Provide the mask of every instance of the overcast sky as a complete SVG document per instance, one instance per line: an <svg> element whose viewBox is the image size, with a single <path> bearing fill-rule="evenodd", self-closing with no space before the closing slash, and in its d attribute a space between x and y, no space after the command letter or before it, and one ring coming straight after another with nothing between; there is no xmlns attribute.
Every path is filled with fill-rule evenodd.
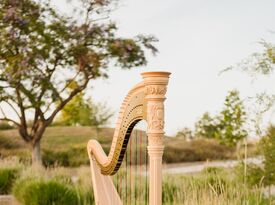
<svg viewBox="0 0 275 205"><path fill-rule="evenodd" d="M168 71L172 73L168 90L166 105L166 132L170 135L174 134L180 129L185 126L193 127L196 120L206 111L216 115L221 109L226 95L229 90L238 89L243 99L263 90L275 90L274 76L270 78L261 78L252 83L250 78L246 74L239 72L229 72L219 76L220 71L241 61L254 52L263 50L258 42L263 39L274 43L275 21L275 0L171 0L167 1L161 0L124 0L120 2L120 6L111 17L118 23L120 35L127 37L132 37L138 34L154 34L159 40L158 47L159 53L156 57L148 56L149 62L147 66L134 69L130 71L122 71L117 68L109 68L110 79L104 80L98 80L93 83L91 94L96 101L107 101L108 105L117 113L123 98L132 87L141 80L140 73L145 71L158 70ZM64 9L64 1L55 0L56 4L60 9ZM110 124L114 126L117 114Z"/></svg>

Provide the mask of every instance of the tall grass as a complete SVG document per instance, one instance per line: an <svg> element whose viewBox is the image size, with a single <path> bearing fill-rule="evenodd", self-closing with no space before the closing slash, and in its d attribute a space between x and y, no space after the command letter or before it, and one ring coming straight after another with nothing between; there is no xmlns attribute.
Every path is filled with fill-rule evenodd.
<svg viewBox="0 0 275 205"><path fill-rule="evenodd" d="M173 175L167 174L163 176L162 197L164 205L256 205L270 205L275 203L274 198L269 199L262 193L262 187L253 186L253 187L248 186L241 180L233 169L214 168L206 168L203 172L194 174L185 174ZM66 200L72 201L75 205L94 205L94 199L91 181L91 174L88 167L83 167L70 169L57 167L49 168L33 167L31 168L25 168L21 173L20 178L16 180L13 192L22 205L40 204L52 204L56 198L63 198L60 196L67 196L59 205L71 204ZM146 175L133 171L130 175L128 171L125 178L126 171L122 168L117 175L113 177L114 183L125 205L131 204L140 205L148 204L148 183L146 186ZM45 201L49 203L40 203L40 197ZM27 200L33 197L33 202ZM5 166L8 166L7 161ZM147 176L147 183L149 178Z"/></svg>
<svg viewBox="0 0 275 205"><path fill-rule="evenodd" d="M16 159L9 160L5 159L7 160L0 160L0 195L3 194L10 194L12 189L13 184L17 178L18 178L23 167Z"/></svg>
<svg viewBox="0 0 275 205"><path fill-rule="evenodd" d="M229 179L232 177L229 175L227 176L202 173L203 174L199 174L187 176L165 176L163 187L163 200L164 204L193 205L241 205L245 204L254 205L261 205L268 204L266 199L264 197L259 188L251 189L247 189L247 187L242 184L238 183L235 179Z"/></svg>
<svg viewBox="0 0 275 205"><path fill-rule="evenodd" d="M168 205L247 205L265 205L270 204L262 192L262 187L248 187L241 181L239 179L236 172L232 169L228 170L221 168L207 168L201 173L182 175L163 175L162 196L163 204ZM125 176L119 176L113 178L118 191L125 204L147 204L144 202L148 201L148 190L146 190L146 177L143 175L134 175L134 172L130 180L129 172L126 179ZM124 175L124 173L120 174Z"/></svg>

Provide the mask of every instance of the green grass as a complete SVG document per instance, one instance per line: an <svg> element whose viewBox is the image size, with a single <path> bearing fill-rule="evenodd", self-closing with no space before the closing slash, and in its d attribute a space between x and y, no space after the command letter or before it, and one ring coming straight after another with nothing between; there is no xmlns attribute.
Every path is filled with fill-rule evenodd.
<svg viewBox="0 0 275 205"><path fill-rule="evenodd" d="M13 159L8 159L10 160L1 160L0 163L0 195L5 194L10 194L12 189L12 187L17 178L20 176L20 172L22 171L23 167L17 160Z"/></svg>

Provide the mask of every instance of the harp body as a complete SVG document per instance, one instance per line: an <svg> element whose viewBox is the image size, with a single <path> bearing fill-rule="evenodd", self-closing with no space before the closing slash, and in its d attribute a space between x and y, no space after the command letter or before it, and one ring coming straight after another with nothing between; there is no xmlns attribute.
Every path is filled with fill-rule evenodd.
<svg viewBox="0 0 275 205"><path fill-rule="evenodd" d="M163 143L164 127L164 104L166 91L170 73L166 72L147 72L142 73L143 81L130 90L128 94L125 98L122 104L116 126L111 147L108 155L106 155L101 146L96 140L90 140L88 143L87 148L89 156L92 176L92 181L96 205L123 205L122 201L112 181L111 175L114 175L119 169L123 160L131 133L134 127L139 121L144 120L147 122L147 128L148 146L147 148L149 160L149 205L161 205L162 189L162 158L164 147Z"/></svg>

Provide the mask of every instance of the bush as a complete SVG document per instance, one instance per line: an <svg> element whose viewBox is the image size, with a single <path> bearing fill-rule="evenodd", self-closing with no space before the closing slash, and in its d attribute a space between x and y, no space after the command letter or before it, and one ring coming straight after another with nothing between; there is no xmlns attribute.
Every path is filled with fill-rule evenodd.
<svg viewBox="0 0 275 205"><path fill-rule="evenodd" d="M64 181L57 178L53 178L48 180L40 178L24 178L26 179L21 179L16 182L13 189L13 193L17 200L21 203L25 205L74 205L78 204L78 198L77 193L73 186L67 183L64 183Z"/></svg>
<svg viewBox="0 0 275 205"><path fill-rule="evenodd" d="M7 149L16 149L20 147L18 144L11 139L6 137L2 137L1 135L0 140L0 148Z"/></svg>
<svg viewBox="0 0 275 205"><path fill-rule="evenodd" d="M0 130L7 130L15 128L13 127L15 126L13 126L6 122L0 122Z"/></svg>
<svg viewBox="0 0 275 205"><path fill-rule="evenodd" d="M169 163L188 162L199 161L212 160L223 159L227 159L232 158L233 155L234 157L234 152L235 150L231 148L224 145L220 145L216 140L202 139L195 139L197 140L190 141L188 142L183 140L177 141L176 141L172 144L168 144L165 148L165 150L163 158L164 162Z"/></svg>
<svg viewBox="0 0 275 205"><path fill-rule="evenodd" d="M247 169L246 173L246 177L245 179L244 168L244 163L240 163L235 169L237 176L240 181L244 183L246 182L248 186L252 187L255 186L259 186L259 187L263 185L265 179L264 174L265 174L263 169L259 166L251 163L246 165L248 166L245 168Z"/></svg>
<svg viewBox="0 0 275 205"><path fill-rule="evenodd" d="M42 158L43 164L47 167L52 167L58 165L58 166L71 167L76 167L84 164L87 165L89 164L89 160L87 152L86 147L75 148L73 147L66 150L58 151L48 150L44 150L43 153Z"/></svg>
<svg viewBox="0 0 275 205"><path fill-rule="evenodd" d="M16 180L19 175L19 169L17 168L0 168L0 194L9 194L11 192L14 181Z"/></svg>
<svg viewBox="0 0 275 205"><path fill-rule="evenodd" d="M14 183L21 173L23 166L19 161L17 158L8 158L10 159L0 160L0 195L3 194L10 194Z"/></svg>
<svg viewBox="0 0 275 205"><path fill-rule="evenodd" d="M42 157L42 159L44 166L48 167L57 166L55 165L65 166L65 167L69 166L69 157L67 153L68 152L56 152L48 150L44 150Z"/></svg>

